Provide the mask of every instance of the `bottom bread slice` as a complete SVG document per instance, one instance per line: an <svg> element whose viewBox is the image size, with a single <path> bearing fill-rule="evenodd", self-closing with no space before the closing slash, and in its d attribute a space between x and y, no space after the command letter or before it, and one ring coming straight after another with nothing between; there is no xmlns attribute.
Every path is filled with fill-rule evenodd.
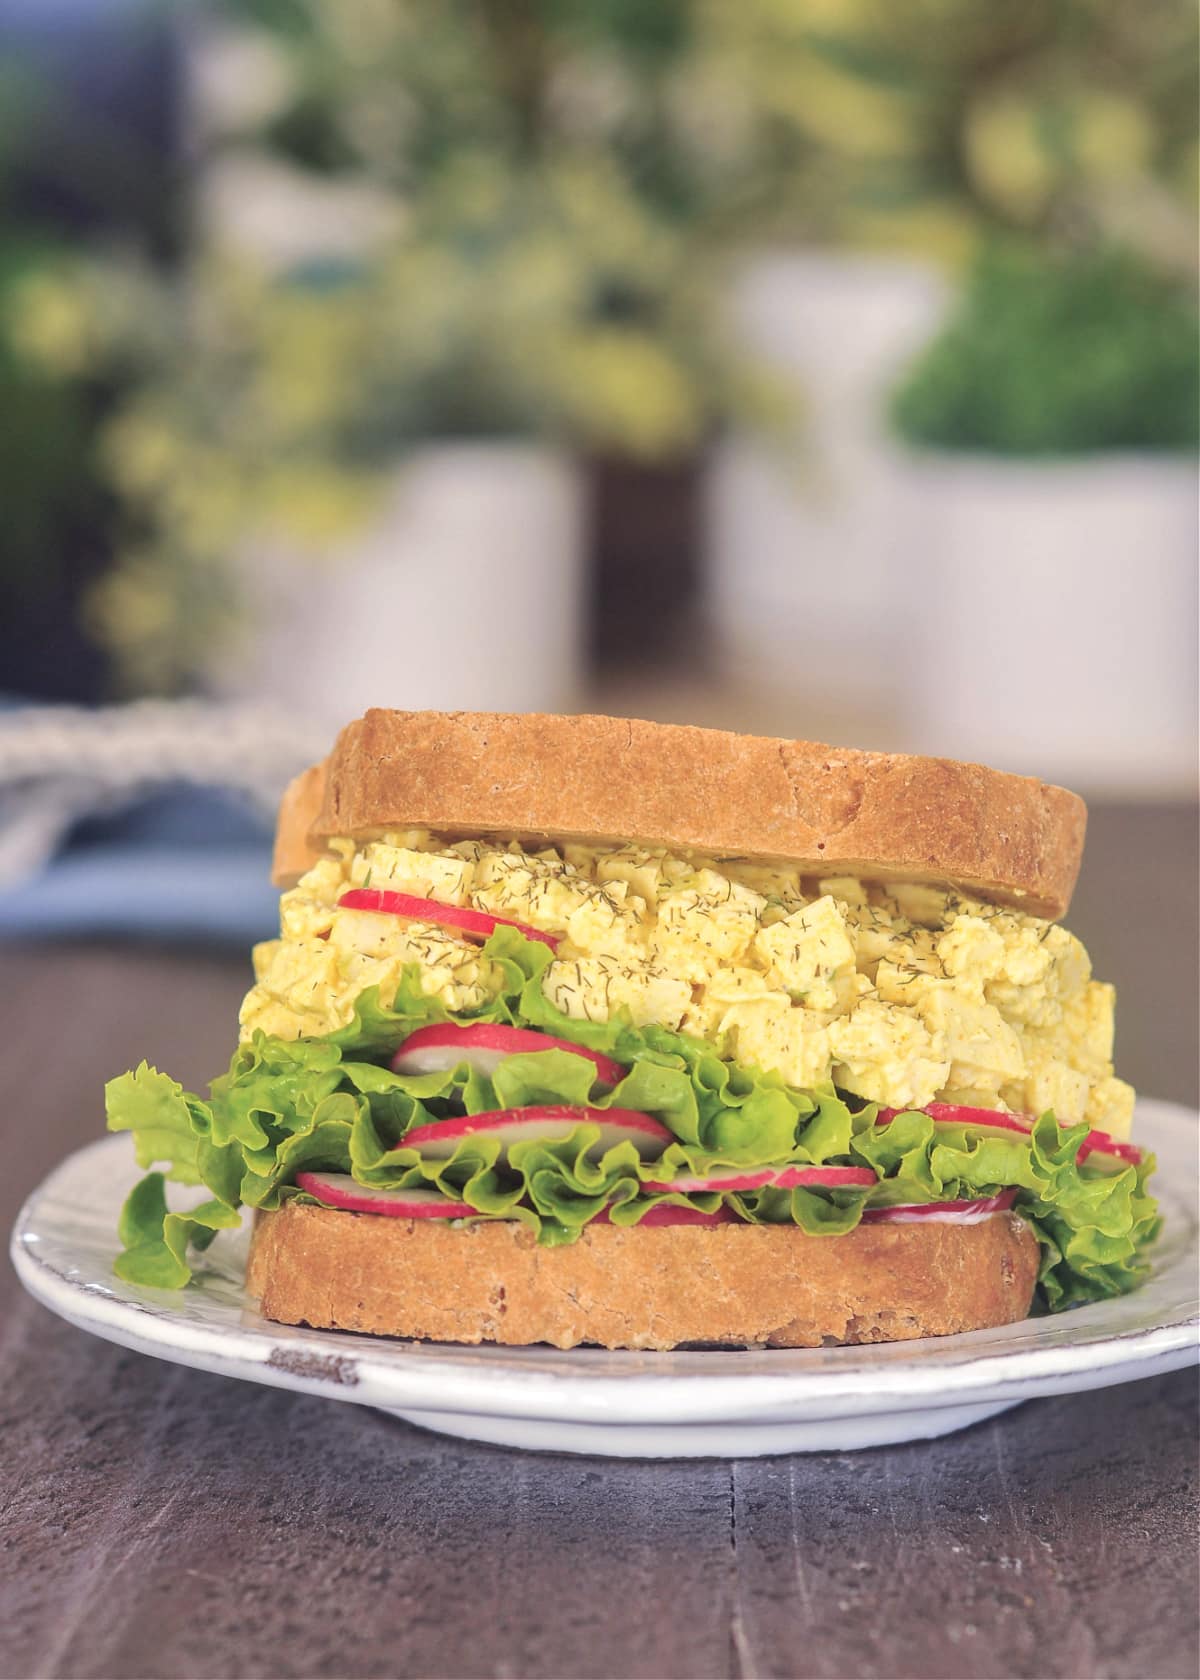
<svg viewBox="0 0 1200 1680"><path fill-rule="evenodd" d="M528 1229L514 1222L449 1223L340 1211L289 1200L277 1211L257 1215L246 1280L265 1317L281 1322L445 1342L664 1349L692 1343L794 1347L901 1340L1014 1323L1029 1314L1040 1252L1031 1228L1015 1214L997 1213L977 1223L876 1223L842 1236L810 1236L790 1225L661 1226L642 1230L594 1224L569 1247L540 1247Z"/></svg>

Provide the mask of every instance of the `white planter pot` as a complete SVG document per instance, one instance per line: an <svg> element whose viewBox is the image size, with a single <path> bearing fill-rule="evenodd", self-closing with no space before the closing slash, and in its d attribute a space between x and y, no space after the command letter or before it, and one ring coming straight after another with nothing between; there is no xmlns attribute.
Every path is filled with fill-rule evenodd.
<svg viewBox="0 0 1200 1680"><path fill-rule="evenodd" d="M734 314L742 340L793 387L804 421L791 445L775 448L738 436L715 448L706 484L706 586L714 637L726 670L736 679L801 701L835 682L844 687L848 649L852 649L857 700L886 691L889 606L892 595L889 530L895 496L896 452L885 434L885 396L905 363L935 331L945 306L945 284L929 267L901 261L809 252L760 257L748 266L734 293Z"/></svg>
<svg viewBox="0 0 1200 1680"><path fill-rule="evenodd" d="M431 445L415 453L399 471L371 528L341 551L318 561L279 550L256 553L251 571L254 596L248 637L217 679L224 691L282 702L301 715L333 728L372 706L472 710L555 710L571 706L579 681L584 530L582 485L574 463L540 447L486 442Z"/></svg>
<svg viewBox="0 0 1200 1680"><path fill-rule="evenodd" d="M911 461L895 531L897 574L903 577L908 608L900 642L907 651L897 678L907 693L916 747L979 760L1099 792L1177 793L1194 787L1196 776L1197 467L1194 461L1148 456L1115 456L1044 464L946 456Z"/></svg>

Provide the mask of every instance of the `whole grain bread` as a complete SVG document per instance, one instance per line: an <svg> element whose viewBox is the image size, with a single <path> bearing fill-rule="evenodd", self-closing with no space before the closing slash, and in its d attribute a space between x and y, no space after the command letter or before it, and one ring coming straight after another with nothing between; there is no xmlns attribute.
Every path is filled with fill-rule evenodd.
<svg viewBox="0 0 1200 1680"><path fill-rule="evenodd" d="M292 884L320 858L322 847L310 838L310 832L318 814L324 796L325 766L323 762L305 770L288 784L281 801L276 828L272 866L272 879L281 884Z"/></svg>
<svg viewBox="0 0 1200 1680"><path fill-rule="evenodd" d="M847 874L950 884L1052 920L1065 912L1078 873L1087 814L1081 798L1038 780L945 759L875 752L609 717L388 711L375 709L342 730L328 760L291 784L281 809L275 880L289 886L332 836L368 837L389 828L425 827L446 835L660 845L709 856L784 860L813 875Z"/></svg>
<svg viewBox="0 0 1200 1680"><path fill-rule="evenodd" d="M867 1224L844 1236L810 1236L792 1226L666 1226L640 1230L593 1224L572 1246L545 1248L519 1223L498 1221L455 1224L340 1211L292 1201L256 1218L246 1282L266 1318L287 1323L447 1342L660 1349L695 1343L796 1347L903 1340L1013 1323L1029 1314L1038 1268L1039 1246L1029 1226L1014 1214L998 1213L978 1223Z"/></svg>

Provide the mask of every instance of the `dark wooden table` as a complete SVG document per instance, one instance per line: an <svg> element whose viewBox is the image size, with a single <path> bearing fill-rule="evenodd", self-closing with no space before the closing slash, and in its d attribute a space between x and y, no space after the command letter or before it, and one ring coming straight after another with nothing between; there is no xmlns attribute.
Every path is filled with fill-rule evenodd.
<svg viewBox="0 0 1200 1680"><path fill-rule="evenodd" d="M469 1676L1188 1677L1196 1676L1196 1382L1190 1373L1027 1406L938 1443L757 1461L648 1463L527 1455L439 1439L357 1408L206 1376L136 1355L78 1333L23 1297L7 1268L0 1277L0 1675L33 1676ZM98 1133L100 1082L144 1054L196 1086L226 1062L246 964L233 956L61 945L0 952L4 1020L1 1215L7 1227L25 1193L58 1158ZM1072 922L1121 991L1119 1066L1149 1092L1195 1103L1196 818L1184 808L1098 811Z"/></svg>

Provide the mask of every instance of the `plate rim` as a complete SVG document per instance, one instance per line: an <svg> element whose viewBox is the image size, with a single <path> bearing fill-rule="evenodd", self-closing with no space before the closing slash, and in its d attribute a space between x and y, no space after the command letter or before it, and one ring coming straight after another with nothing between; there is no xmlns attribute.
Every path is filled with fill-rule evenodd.
<svg viewBox="0 0 1200 1680"><path fill-rule="evenodd" d="M237 1318L227 1323L202 1324L172 1315L176 1291L138 1290L115 1279L113 1289L64 1274L39 1254L38 1210L89 1156L129 1148L127 1139L109 1134L84 1145L60 1161L25 1200L13 1228L9 1253L22 1285L45 1306L78 1327L148 1355L228 1376L384 1408L562 1422L565 1407L577 1421L614 1425L773 1422L791 1418L927 1410L1079 1391L1179 1369L1198 1355L1200 1304L1190 1302L1170 1320L1078 1340L1005 1348L1002 1337L1017 1327L863 1349L745 1350L758 1361L754 1370L730 1368L741 1350L689 1351L687 1369L654 1372L646 1363L665 1356L631 1350L552 1350L423 1343L280 1325L259 1316L238 1290ZM1198 1125L1200 1115L1184 1105L1141 1097L1142 1118L1153 1126ZM1184 1261L1197 1245L1197 1214L1176 1196L1192 1226L1172 1264ZM943 1357L905 1358L905 1352L936 1343ZM796 1356L831 1355L820 1368L797 1368ZM995 1338L988 1346L968 1346L971 1336ZM538 1356L527 1363L501 1363L522 1354ZM625 1368L611 1363L624 1353ZM779 1368L759 1368L768 1359Z"/></svg>

